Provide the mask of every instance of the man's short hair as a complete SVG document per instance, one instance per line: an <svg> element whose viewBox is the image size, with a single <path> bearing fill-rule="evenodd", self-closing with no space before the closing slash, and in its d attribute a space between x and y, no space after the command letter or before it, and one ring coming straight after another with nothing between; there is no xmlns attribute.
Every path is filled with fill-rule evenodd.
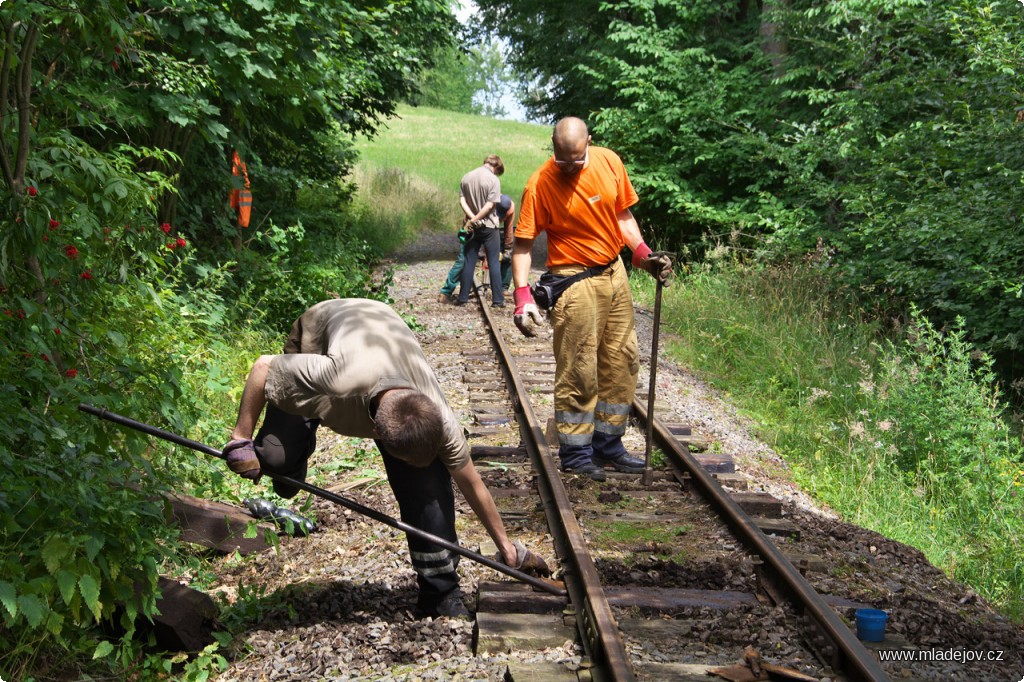
<svg viewBox="0 0 1024 682"><path fill-rule="evenodd" d="M442 415L437 404L421 392L410 389L393 389L382 397L374 420L379 441L389 454L413 466L422 467L428 466L438 454L444 435Z"/></svg>
<svg viewBox="0 0 1024 682"><path fill-rule="evenodd" d="M495 176L501 176L505 170L503 162L500 156L492 154L487 157L484 161L484 165L490 165L494 170Z"/></svg>

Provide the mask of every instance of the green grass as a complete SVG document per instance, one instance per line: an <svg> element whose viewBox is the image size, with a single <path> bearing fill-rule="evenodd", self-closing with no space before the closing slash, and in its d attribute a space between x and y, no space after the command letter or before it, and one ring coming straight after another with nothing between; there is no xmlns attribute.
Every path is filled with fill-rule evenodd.
<svg viewBox="0 0 1024 682"><path fill-rule="evenodd" d="M500 156L505 164L505 173L500 177L502 192L508 194L518 203L528 178L551 153L551 126L501 120L428 108L403 105L398 108L398 116L372 140L361 139L356 143L364 173L372 169L397 169L431 185L446 195L458 211L459 181L465 173L482 164L485 157L492 153Z"/></svg>
<svg viewBox="0 0 1024 682"><path fill-rule="evenodd" d="M786 459L801 486L846 519L921 549L933 564L976 589L1014 619L1024 618L1024 562L1021 544L1024 528L1024 447L1009 427L994 377L956 330L941 334L919 318L889 339L856 307L856 301L833 288L819 273L794 267L754 268L732 265L713 272L700 272L664 292L662 320L676 338L662 351L704 377L754 420L759 435ZM638 297L650 300L652 286L637 278Z"/></svg>
<svg viewBox="0 0 1024 682"><path fill-rule="evenodd" d="M452 201L450 196L432 184L399 168L376 168L361 164L355 170L351 178L359 188L352 207L353 223L350 229L352 236L364 240L380 253L391 253L425 231L456 230L462 212L457 201Z"/></svg>

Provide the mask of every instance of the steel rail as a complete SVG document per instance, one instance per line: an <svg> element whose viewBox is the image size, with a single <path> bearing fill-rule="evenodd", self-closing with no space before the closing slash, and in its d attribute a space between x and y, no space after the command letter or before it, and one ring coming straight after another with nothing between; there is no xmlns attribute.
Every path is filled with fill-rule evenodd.
<svg viewBox="0 0 1024 682"><path fill-rule="evenodd" d="M688 473L699 491L718 512L741 541L752 551L763 559L776 585L788 592L792 598L816 624L820 632L832 643L834 657L841 668L856 679L874 682L882 682L890 679L875 659L864 647L838 615L813 588L778 548L764 534L736 502L657 418L651 420L660 445L672 463ZM648 413L645 405L634 399L633 408L641 421L647 422Z"/></svg>
<svg viewBox="0 0 1024 682"><path fill-rule="evenodd" d="M514 389L513 398L523 441L537 477L538 489L554 542L585 652L594 666L590 671L595 679L619 682L630 682L636 679L621 633L603 589L602 582L573 509L541 427L534 412L513 356L497 328L478 286L475 290L489 331L496 347L506 379Z"/></svg>

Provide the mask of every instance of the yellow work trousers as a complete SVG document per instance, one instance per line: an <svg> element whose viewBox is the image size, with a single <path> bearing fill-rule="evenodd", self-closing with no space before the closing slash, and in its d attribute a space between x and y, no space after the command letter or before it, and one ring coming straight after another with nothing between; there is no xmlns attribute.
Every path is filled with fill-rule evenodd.
<svg viewBox="0 0 1024 682"><path fill-rule="evenodd" d="M639 365L633 305L625 267L619 257L601 274L574 283L558 300L549 314L554 333L553 347L556 360L555 392L554 396L555 416L563 465L571 460L588 459L595 430L610 437L621 436L625 431L630 408L635 394ZM574 274L584 268L568 266L550 269L554 274Z"/></svg>

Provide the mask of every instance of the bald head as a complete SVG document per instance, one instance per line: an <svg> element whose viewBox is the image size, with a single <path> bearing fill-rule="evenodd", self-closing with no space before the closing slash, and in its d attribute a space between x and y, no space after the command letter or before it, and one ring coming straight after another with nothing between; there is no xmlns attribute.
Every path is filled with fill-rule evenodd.
<svg viewBox="0 0 1024 682"><path fill-rule="evenodd" d="M588 129L585 123L582 119L575 117L567 117L558 121L555 126L552 137L552 141L555 149L585 145L589 136Z"/></svg>
<svg viewBox="0 0 1024 682"><path fill-rule="evenodd" d="M562 173L568 176L576 175L585 165L590 137L587 126L583 120L576 117L566 117L556 123L552 136L552 141L555 161Z"/></svg>

